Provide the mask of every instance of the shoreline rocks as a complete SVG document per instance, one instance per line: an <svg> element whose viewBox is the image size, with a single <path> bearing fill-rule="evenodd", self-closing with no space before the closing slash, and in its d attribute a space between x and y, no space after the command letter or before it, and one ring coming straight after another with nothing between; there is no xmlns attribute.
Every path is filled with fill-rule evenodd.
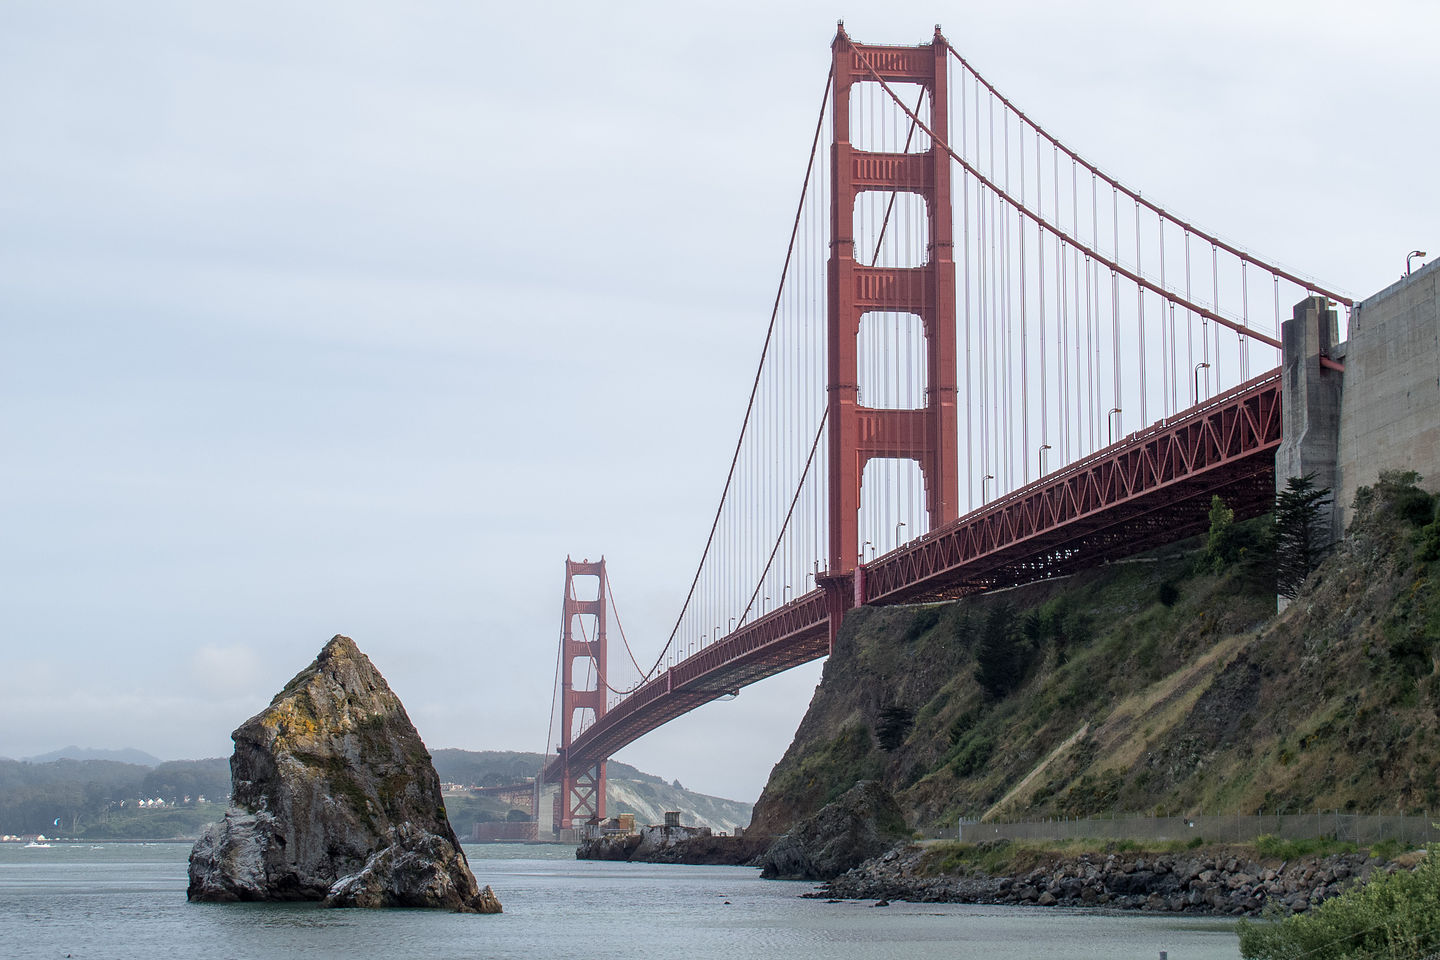
<svg viewBox="0 0 1440 960"><path fill-rule="evenodd" d="M768 840L740 837L714 836L709 828L646 826L639 833L608 836L584 841L577 847L576 858L580 860L597 860L700 865L747 865L768 847Z"/></svg>
<svg viewBox="0 0 1440 960"><path fill-rule="evenodd" d="M444 908L460 912L499 913L502 907L490 887L479 888L446 815L437 776L429 754L399 700L373 665L348 637L336 636L323 648L316 660L294 677L265 709L233 732L231 805L222 821L207 828L190 853L188 900L210 902L315 900L331 906Z"/></svg>
<svg viewBox="0 0 1440 960"><path fill-rule="evenodd" d="M898 847L831 880L806 897L832 899L859 899L1082 907L1231 916L1256 916L1270 903L1287 913L1301 913L1379 874L1409 868L1405 862L1386 862L1357 853L1275 862L1200 852L1189 854L1117 853L1054 857L1025 872L1010 876L992 876L975 870L933 875L922 866L926 846L912 844Z"/></svg>

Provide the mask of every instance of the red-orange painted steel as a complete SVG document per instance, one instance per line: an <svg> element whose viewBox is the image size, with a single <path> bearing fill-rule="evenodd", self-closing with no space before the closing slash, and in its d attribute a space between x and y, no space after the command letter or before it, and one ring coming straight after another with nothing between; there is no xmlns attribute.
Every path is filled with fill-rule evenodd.
<svg viewBox="0 0 1440 960"><path fill-rule="evenodd" d="M606 757L656 727L707 702L783 670L826 655L836 605L883 605L949 598L1056 576L1188 536L1205 529L1212 494L1220 494L1240 518L1269 510L1274 498L1274 454L1282 432L1280 370L1275 370L1157 424L852 571L741 628L638 689L576 738L567 753L571 765ZM564 756L547 767L546 779L557 779L563 769Z"/></svg>
<svg viewBox="0 0 1440 960"><path fill-rule="evenodd" d="M1274 498L1274 451L1281 439L1281 384L1278 370L1252 380L1010 494L954 523L881 557L865 566L866 603L887 604L953 598L993 587L1013 585L1060 574L1191 535L1206 527L1211 495L1221 493L1238 516L1253 516L1269 508Z"/></svg>
<svg viewBox="0 0 1440 960"><path fill-rule="evenodd" d="M831 249L827 270L828 419L829 439L829 567L825 581L832 593L828 623L832 638L845 608L843 584L860 560L859 511L863 470L871 458L915 459L922 471L930 529L936 529L955 519L958 512L958 430L951 164L943 143L948 133L948 44L937 29L932 43L914 47L887 47L854 44L841 27L833 43ZM863 315L878 311L915 314L922 321L927 345L926 406L910 410L874 409L860 405L858 335ZM872 79L871 66L888 81L910 82L923 86L930 99L932 141L929 150L909 155L858 150L852 143L850 123L852 85ZM853 215L859 194L875 190L914 193L924 198L928 214L928 247L924 265L880 268L856 263Z"/></svg>
<svg viewBox="0 0 1440 960"><path fill-rule="evenodd" d="M829 653L842 616L852 607L944 599L1051 577L1191 535L1205 528L1212 494L1221 494L1239 517L1260 514L1274 502L1274 452L1282 436L1280 373L1272 371L1123 440L957 520L959 442L956 409L955 290L950 180L952 154L946 142L948 44L937 29L933 43L917 47L855 45L841 28L833 44L831 252L827 279L830 558L815 590L722 638L643 685L607 712L604 700L603 588L598 609L566 605L564 731L559 755L546 766L545 779L565 783L565 805L556 799L556 820L570 826L580 809L603 816L604 758L665 722L741 687ZM926 406L911 411L860 406L857 335L863 314L877 311L914 313L922 320L928 347ZM931 532L867 564L860 563L858 512L864 465L875 457L914 458L924 477ZM850 138L850 90L856 81L920 83L931 97L930 124L911 119L932 138L930 151L903 155L856 150ZM855 262L854 211L858 194L873 190L916 193L924 197L929 214L927 260L919 266L881 268ZM570 617L594 609L600 614L599 645L571 640ZM575 658L594 660L601 679L594 692L572 690L570 668ZM570 731L575 709L594 708L596 721L571 741Z"/></svg>
<svg viewBox="0 0 1440 960"><path fill-rule="evenodd" d="M548 779L561 785L554 806L554 826L556 830L571 828L577 821L600 820L605 818L606 754L579 760L571 749L577 711L591 710L597 722L606 715L607 642L606 637L607 596L605 560L575 562L567 557L563 601L563 614L561 686L561 739L557 753L558 763ZM576 598L575 577L595 577L599 583L594 600ZM588 662L595 686L577 690L574 681L576 660ZM587 639L583 629L579 640L574 635L576 619L583 616L593 617L593 636Z"/></svg>

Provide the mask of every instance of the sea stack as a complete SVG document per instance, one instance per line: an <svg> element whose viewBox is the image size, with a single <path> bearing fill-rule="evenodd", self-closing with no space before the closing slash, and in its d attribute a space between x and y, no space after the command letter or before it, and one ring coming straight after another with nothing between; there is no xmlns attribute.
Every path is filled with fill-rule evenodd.
<svg viewBox="0 0 1440 960"><path fill-rule="evenodd" d="M462 912L499 913L502 907L488 885L479 889L446 814L432 760L396 694L350 638L337 635L322 649L316 660L294 677L264 710L233 732L232 797L223 821L209 827L190 853L188 899L209 902L318 900L329 906L444 908Z"/></svg>

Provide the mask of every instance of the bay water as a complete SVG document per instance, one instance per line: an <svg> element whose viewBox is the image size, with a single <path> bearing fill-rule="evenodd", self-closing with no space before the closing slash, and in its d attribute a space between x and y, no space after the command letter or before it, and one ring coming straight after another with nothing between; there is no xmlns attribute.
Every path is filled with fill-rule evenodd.
<svg viewBox="0 0 1440 960"><path fill-rule="evenodd" d="M753 868L661 865L575 861L572 846L466 845L467 856L480 884L491 883L506 911L494 917L415 910L329 910L310 904L189 904L185 897L188 844L55 843L47 849L0 843L0 958L133 960L175 957L191 960L356 960L360 958L545 958L682 958L686 960L931 958L991 960L1156 960L1163 949L1170 960L1234 960L1240 955L1231 920L1031 907L853 902L832 903L800 897L814 885L761 880Z"/></svg>

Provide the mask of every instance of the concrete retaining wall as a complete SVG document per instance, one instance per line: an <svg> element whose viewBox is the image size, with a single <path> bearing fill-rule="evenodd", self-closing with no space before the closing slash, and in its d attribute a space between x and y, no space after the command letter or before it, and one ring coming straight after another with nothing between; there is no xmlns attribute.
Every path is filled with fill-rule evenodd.
<svg viewBox="0 0 1440 960"><path fill-rule="evenodd" d="M1339 484L1336 488L1336 503L1343 508L1345 524L1351 520L1354 495L1358 486L1375 484L1381 469L1417 470L1426 489L1440 489L1440 297L1440 263L1438 259L1354 307L1345 354L1345 385L1339 423Z"/></svg>
<svg viewBox="0 0 1440 960"><path fill-rule="evenodd" d="M1374 484L1383 470L1414 470L1422 476L1421 485L1431 490L1440 489L1440 263L1438 259L1354 306L1345 343L1334 343L1337 323L1322 298L1310 298L1296 305L1293 318L1283 324L1284 439L1276 457L1276 487L1282 492L1290 476L1314 475L1317 486L1332 489L1335 507L1332 535L1337 539L1353 517L1352 505L1357 487Z"/></svg>

